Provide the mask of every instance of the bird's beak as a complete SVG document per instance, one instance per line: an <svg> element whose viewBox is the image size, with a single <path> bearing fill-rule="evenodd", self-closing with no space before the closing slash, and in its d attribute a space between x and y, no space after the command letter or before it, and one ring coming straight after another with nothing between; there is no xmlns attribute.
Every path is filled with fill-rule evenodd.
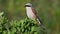
<svg viewBox="0 0 60 34"><path fill-rule="evenodd" d="M23 6L26 7L26 6L27 5Z"/></svg>

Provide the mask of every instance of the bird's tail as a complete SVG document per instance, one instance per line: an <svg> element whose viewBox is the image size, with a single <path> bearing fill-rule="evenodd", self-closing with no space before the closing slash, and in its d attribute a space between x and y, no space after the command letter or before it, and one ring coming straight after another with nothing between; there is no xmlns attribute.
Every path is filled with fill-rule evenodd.
<svg viewBox="0 0 60 34"><path fill-rule="evenodd" d="M43 23L39 18L38 16L37 20L39 24L43 31L44 30L46 29Z"/></svg>

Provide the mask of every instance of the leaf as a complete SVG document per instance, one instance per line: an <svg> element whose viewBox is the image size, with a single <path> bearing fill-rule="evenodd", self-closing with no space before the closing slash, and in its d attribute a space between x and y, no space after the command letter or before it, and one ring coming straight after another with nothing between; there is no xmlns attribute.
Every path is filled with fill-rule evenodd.
<svg viewBox="0 0 60 34"><path fill-rule="evenodd" d="M5 13L3 12L1 12L0 15L1 16Z"/></svg>

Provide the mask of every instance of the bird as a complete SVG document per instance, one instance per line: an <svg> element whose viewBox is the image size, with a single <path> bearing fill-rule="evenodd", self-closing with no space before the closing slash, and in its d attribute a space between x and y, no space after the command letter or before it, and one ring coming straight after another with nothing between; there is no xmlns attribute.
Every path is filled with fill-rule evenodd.
<svg viewBox="0 0 60 34"><path fill-rule="evenodd" d="M37 20L40 26L44 31L45 29L45 27L43 23L39 17L38 16L36 11L33 7L31 3L27 3L25 4L27 17L32 20L35 20L33 19Z"/></svg>

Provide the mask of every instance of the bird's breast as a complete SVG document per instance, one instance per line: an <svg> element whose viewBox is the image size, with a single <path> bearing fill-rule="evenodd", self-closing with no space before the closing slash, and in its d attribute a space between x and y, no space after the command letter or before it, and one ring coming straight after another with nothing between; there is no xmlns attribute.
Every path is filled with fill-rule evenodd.
<svg viewBox="0 0 60 34"><path fill-rule="evenodd" d="M33 13L31 8L29 7L27 7L26 10L27 10L27 14L28 18L33 19L35 19L35 14Z"/></svg>

